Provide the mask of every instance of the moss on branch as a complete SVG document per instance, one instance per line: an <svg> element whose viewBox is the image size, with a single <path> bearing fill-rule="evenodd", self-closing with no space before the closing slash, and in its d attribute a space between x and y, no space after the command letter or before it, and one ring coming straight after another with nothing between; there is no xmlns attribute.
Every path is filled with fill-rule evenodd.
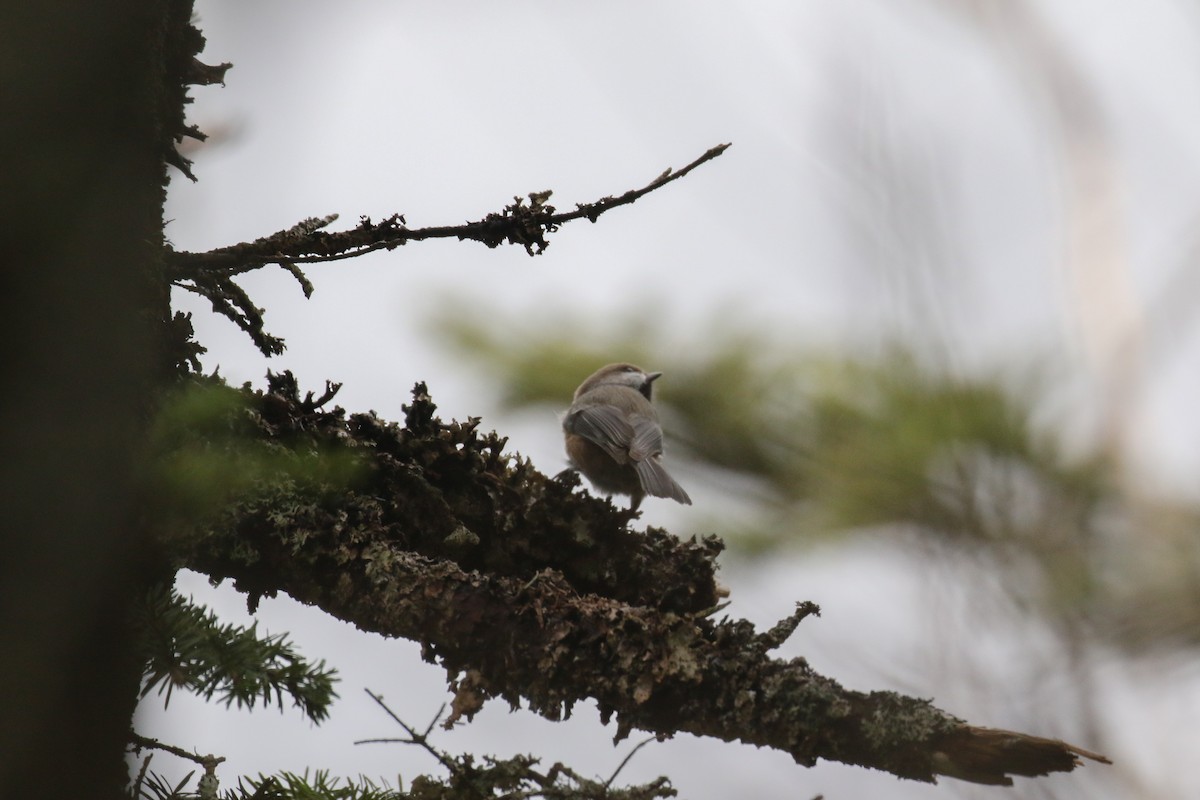
<svg viewBox="0 0 1200 800"><path fill-rule="evenodd" d="M1073 768L1087 752L1056 741L969 726L926 701L889 692L854 692L813 671L803 659L777 660L769 655L816 606L801 603L793 616L764 633L744 620L712 619L719 540L682 541L661 530L630 528L631 514L574 490L575 481L548 479L520 457L504 453L504 439L478 432L479 419L443 423L423 383L415 387L403 427L366 413L349 416L302 397L288 373L271 377L267 392L244 391L241 426L272 447L298 452L341 453L358 464L347 483L287 472L263 476L204 531L175 540L181 563L217 578L231 578L252 600L281 591L368 631L420 641L426 658L446 668L455 696L451 719L471 716L491 697L528 707L551 719L563 718L580 700L595 699L606 722L615 717L620 737L636 727L665 737L681 731L780 749L805 766L825 758L887 771L902 777L932 782L939 773L985 783L1010 783L1009 774L1036 775Z"/></svg>

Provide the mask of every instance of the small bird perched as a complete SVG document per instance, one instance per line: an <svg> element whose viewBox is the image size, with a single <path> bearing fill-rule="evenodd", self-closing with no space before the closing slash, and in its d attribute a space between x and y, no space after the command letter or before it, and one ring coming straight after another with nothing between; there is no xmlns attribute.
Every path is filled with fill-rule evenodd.
<svg viewBox="0 0 1200 800"><path fill-rule="evenodd" d="M653 382L661 376L661 372L648 373L629 363L615 363L601 368L586 379L575 392L573 403L562 421L569 462L602 492L631 495L631 511L636 511L645 495L670 498L688 506L692 502L685 490L671 477L661 463L663 448L663 432L651 400Z"/></svg>

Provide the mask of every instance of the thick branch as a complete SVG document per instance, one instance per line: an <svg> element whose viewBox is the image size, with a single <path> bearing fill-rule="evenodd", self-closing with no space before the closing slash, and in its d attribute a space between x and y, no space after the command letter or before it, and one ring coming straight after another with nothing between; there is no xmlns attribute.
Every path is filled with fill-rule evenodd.
<svg viewBox="0 0 1200 800"><path fill-rule="evenodd" d="M498 453L502 440L474 434L474 425L436 421L424 386L417 386L404 430L361 415L342 426L338 412L305 411L294 385L276 377L273 392L255 399L259 429L300 449L337 435L344 447L352 442L371 467L356 489L309 493L291 479L292 493L266 504L252 498L203 538L180 544L187 564L217 578L232 578L253 595L281 591L367 630L421 642L426 657L446 667L455 690L454 717L471 715L489 698L500 697L557 720L581 700L595 698L605 719L616 716L620 737L635 727L665 736L681 731L773 747L810 766L821 758L880 769L908 778L933 782L939 773L984 783L1010 783L1009 775L1038 775L1074 769L1080 756L1101 758L1059 741L972 727L923 701L889 692L854 692L813 671L803 659L777 660L768 655L815 606L803 603L792 617L763 634L746 621L712 620L705 608L714 600L713 565L718 546L675 541L658 531L634 532L623 524L629 518Z"/></svg>
<svg viewBox="0 0 1200 800"><path fill-rule="evenodd" d="M225 537L200 541L205 549L226 547L244 554L240 539L264 548L293 546L315 553L350 545L357 560L375 543L394 545L427 558L452 560L464 569L509 576L525 583L547 568L557 570L579 590L605 595L632 604L691 614L711 607L718 601L713 562L723 546L716 538L686 542L661 530L633 531L627 527L631 514L587 495L573 494L579 478L549 479L519 457L503 453L505 439L477 432L478 419L442 424L423 385L417 385L403 428L366 413L346 418L342 409L323 410L338 386L328 384L322 399L300 391L291 373L269 376L268 392L255 394L196 383L191 390L197 396L179 401L180 408L224 409L225 418L198 421L184 413L163 413L183 430L162 430L159 437L175 448L162 472L201 494L199 504L210 507L227 503L211 494L219 488L190 487L194 475L211 469L236 476L257 470L257 479L228 502L232 510L199 534ZM266 562L239 573L240 584L255 597L279 590ZM194 449L176 443L188 435L197 436Z"/></svg>

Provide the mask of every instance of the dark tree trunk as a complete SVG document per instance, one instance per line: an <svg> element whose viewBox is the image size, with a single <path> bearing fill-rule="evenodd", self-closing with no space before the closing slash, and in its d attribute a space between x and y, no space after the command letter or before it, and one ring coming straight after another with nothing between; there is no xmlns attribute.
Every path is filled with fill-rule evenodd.
<svg viewBox="0 0 1200 800"><path fill-rule="evenodd" d="M3 457L0 461L3 513L0 529L0 682L5 698L0 719L0 795L7 797L118 797L125 777L122 755L140 676L127 622L129 604L144 591L152 566L139 518L135 462L153 384L164 377L154 341L168 315L167 290L160 278L164 181L163 148L183 111L178 54L186 48L190 3L140 0L75 2L6 3L0 24L0 159L0 209L0 291Z"/></svg>

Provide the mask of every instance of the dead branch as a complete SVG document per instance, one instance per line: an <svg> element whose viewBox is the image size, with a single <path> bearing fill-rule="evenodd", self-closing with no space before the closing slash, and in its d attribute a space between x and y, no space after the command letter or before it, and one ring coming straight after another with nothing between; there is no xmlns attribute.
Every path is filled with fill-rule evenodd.
<svg viewBox="0 0 1200 800"><path fill-rule="evenodd" d="M547 203L552 191L532 192L525 198L515 197L513 203L479 221L450 226L410 229L403 214L396 213L377 223L364 216L352 230L331 233L323 230L338 218L337 214L303 220L290 228L247 242L199 253L166 249L163 261L169 283L208 299L216 313L223 315L249 335L263 355L277 355L285 349L283 340L264 331L263 312L233 279L237 276L275 263L290 273L299 283L307 298L314 288L298 265L354 258L378 250L390 250L413 241L442 238L479 241L492 249L505 243L522 245L530 256L539 255L550 245L545 236L565 223L582 218L595 222L600 215L614 208L627 205L681 177L723 153L731 145L722 144L712 148L678 172L669 168L646 186L587 204L578 204L575 212L559 213ZM176 164L189 175L186 164Z"/></svg>
<svg viewBox="0 0 1200 800"><path fill-rule="evenodd" d="M331 233L320 230L338 218L336 214L302 221L291 228L253 241L199 253L169 250L166 257L171 282L190 281L203 274L217 273L229 277L272 264L318 263L351 258L382 249L390 250L414 241L443 238L478 241L492 248L504 243L522 245L530 255L539 255L549 246L544 234L557 230L563 224L584 217L594 222L605 212L634 202L643 196L681 178L700 165L721 155L730 145L721 143L678 171L668 169L644 187L577 206L575 211L560 213L546 202L553 192L547 191L530 193L527 198L515 197L514 202L480 220L459 225L408 228L403 214L395 214L376 224L364 216L353 230Z"/></svg>

